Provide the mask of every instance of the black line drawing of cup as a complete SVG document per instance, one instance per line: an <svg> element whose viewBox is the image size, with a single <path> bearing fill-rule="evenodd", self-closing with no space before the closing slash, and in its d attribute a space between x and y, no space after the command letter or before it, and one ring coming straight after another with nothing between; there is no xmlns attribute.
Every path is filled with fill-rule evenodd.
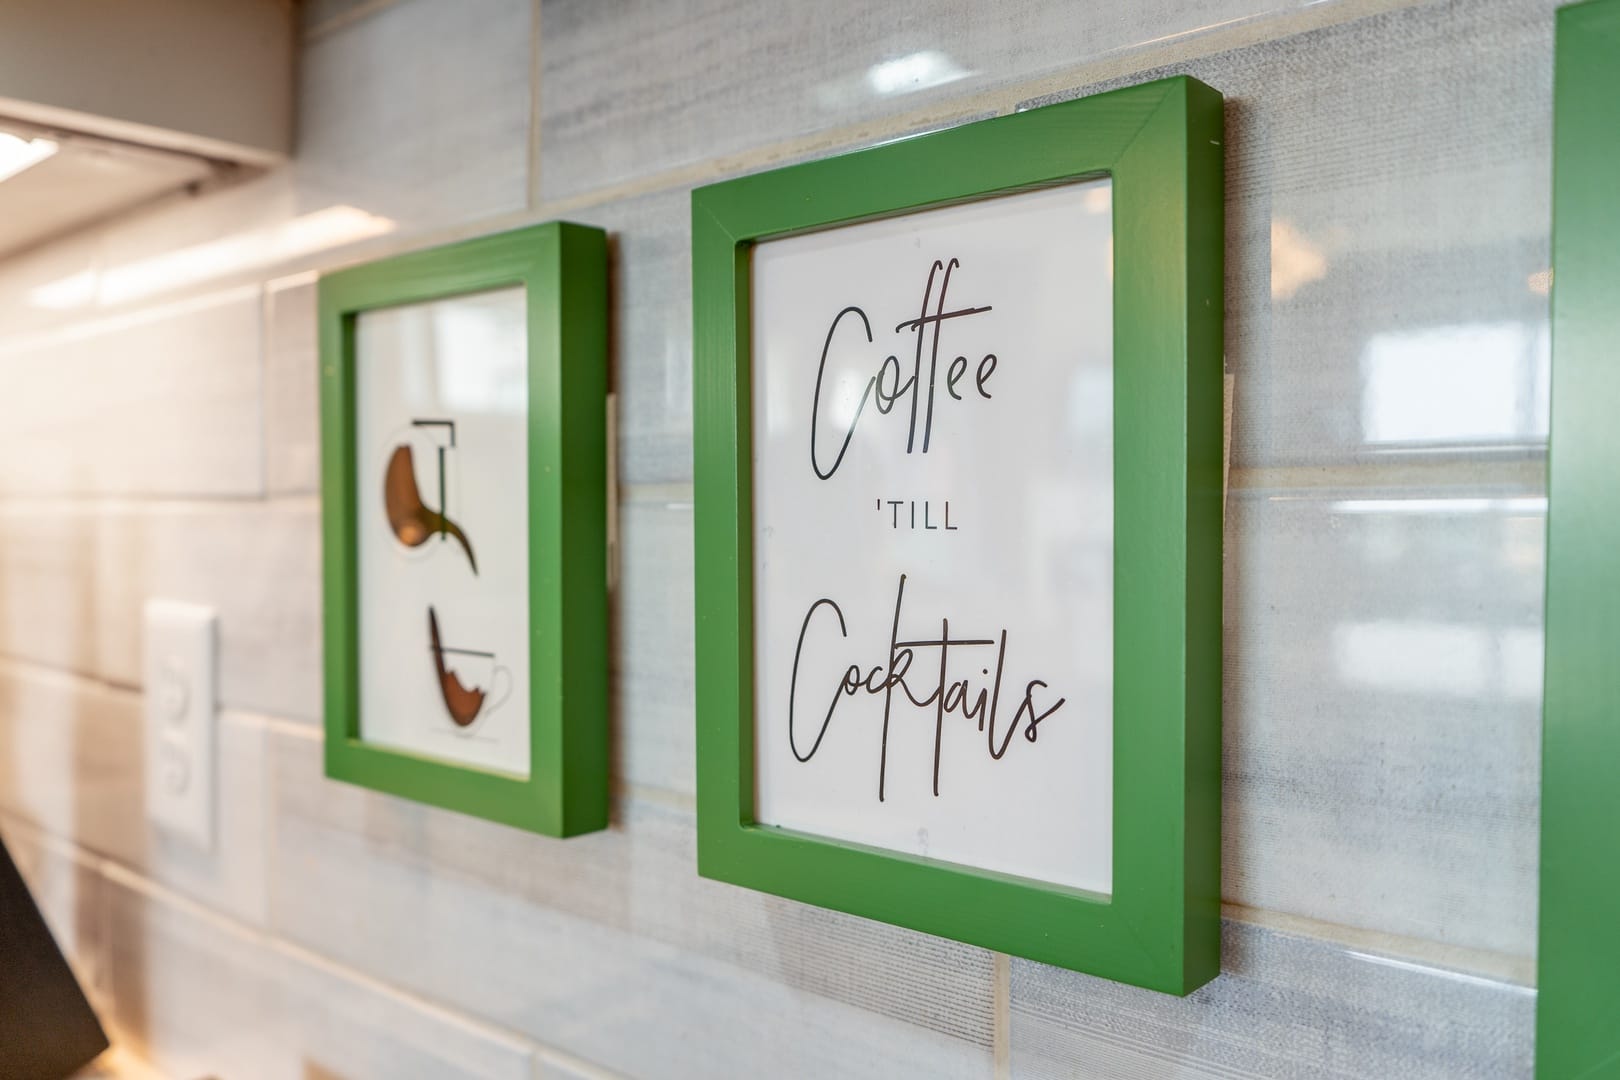
<svg viewBox="0 0 1620 1080"><path fill-rule="evenodd" d="M498 711L511 695L515 682L510 668L498 663L495 652L448 647L441 642L436 612L430 605L428 612L430 647L445 708L458 733L469 734L476 721ZM450 667L445 657L455 657L456 669ZM504 682L498 694L493 691ZM471 685L463 681L464 677L471 681Z"/></svg>

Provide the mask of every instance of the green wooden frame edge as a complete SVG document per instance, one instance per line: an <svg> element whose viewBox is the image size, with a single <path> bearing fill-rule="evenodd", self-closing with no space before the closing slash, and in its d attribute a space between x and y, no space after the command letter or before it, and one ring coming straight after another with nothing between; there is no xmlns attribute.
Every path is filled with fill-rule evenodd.
<svg viewBox="0 0 1620 1080"><path fill-rule="evenodd" d="M318 287L320 353L325 664L325 771L333 778L551 836L566 837L605 828L609 819L608 580L607 494L608 284L606 233L592 226L553 222L398 256L321 276ZM518 285L526 287L529 391L528 435L531 704L530 774L524 778L369 744L359 740L357 587L353 426L354 316L361 311Z"/></svg>
<svg viewBox="0 0 1620 1080"><path fill-rule="evenodd" d="M1176 77L708 186L693 192L695 557L699 868L702 875L1168 993L1187 994L1219 970L1223 258L1223 106L1219 93L1189 77ZM1116 536L1115 599L1115 886L1112 898L752 824L752 598L749 322L749 246L757 240L1107 173L1113 177L1115 293Z"/></svg>
<svg viewBox="0 0 1620 1080"><path fill-rule="evenodd" d="M1620 613L1613 600L1620 590L1620 486L1614 478L1620 438L1613 415L1620 400L1620 307L1620 202L1613 179L1620 170L1620 0L1593 0L1557 12L1554 116L1554 185L1551 414L1549 486L1536 1059L1538 1076L1560 1080L1620 1076L1620 926L1615 907L1620 887L1620 669Z"/></svg>

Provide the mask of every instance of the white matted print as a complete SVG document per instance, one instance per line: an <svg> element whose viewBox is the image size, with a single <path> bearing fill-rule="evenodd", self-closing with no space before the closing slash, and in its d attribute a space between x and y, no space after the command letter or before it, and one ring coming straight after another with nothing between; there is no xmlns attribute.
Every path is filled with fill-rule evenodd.
<svg viewBox="0 0 1620 1080"><path fill-rule="evenodd" d="M526 777L530 770L529 580L526 293L518 287L361 312L355 330L355 384L360 738L365 742Z"/></svg>
<svg viewBox="0 0 1620 1080"><path fill-rule="evenodd" d="M755 733L755 814L757 822L1105 894L1112 892L1113 372L1110 181L1098 179L760 243L752 251L752 326Z"/></svg>

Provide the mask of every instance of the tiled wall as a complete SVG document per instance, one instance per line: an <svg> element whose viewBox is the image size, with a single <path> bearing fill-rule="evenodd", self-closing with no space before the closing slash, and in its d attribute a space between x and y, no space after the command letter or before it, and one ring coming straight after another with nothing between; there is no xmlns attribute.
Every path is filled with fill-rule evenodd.
<svg viewBox="0 0 1620 1080"><path fill-rule="evenodd" d="M246 185L172 202L0 264L0 824L119 1039L175 1076L330 1078L426 1076L1524 1077L1532 1061L1545 448L1552 1L1226 0L757 4L737 0L316 0L306 5L298 160ZM1172 72L1190 72L1227 94L1227 367L1236 379L1226 551L1224 974L1182 1001L698 879L694 872L689 191L693 184ZM555 842L326 781L322 776L313 273L362 258L561 215L611 230L622 554L614 608L614 827L594 837ZM220 851L207 858L153 830L141 815L139 607L148 595L208 602L221 612Z"/></svg>

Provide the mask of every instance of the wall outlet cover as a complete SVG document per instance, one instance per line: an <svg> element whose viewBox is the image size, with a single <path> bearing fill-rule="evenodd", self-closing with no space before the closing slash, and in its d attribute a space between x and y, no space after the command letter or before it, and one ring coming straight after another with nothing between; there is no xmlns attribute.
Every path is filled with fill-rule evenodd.
<svg viewBox="0 0 1620 1080"><path fill-rule="evenodd" d="M148 820L208 851L213 847L214 818L215 664L216 616L213 608L168 600L150 600L145 604L143 670L145 741L145 801Z"/></svg>

